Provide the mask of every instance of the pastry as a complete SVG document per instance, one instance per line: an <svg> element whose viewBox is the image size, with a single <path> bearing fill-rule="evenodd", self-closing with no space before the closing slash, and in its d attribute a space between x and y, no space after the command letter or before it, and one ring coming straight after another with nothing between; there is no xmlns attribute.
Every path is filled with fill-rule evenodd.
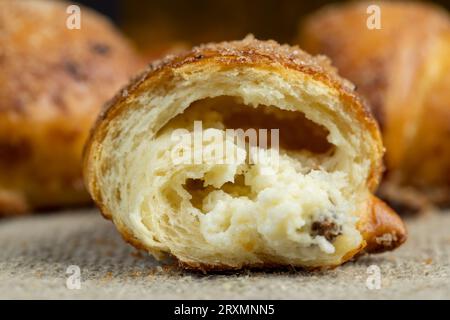
<svg viewBox="0 0 450 320"><path fill-rule="evenodd" d="M15 1L5 0L1 2L0 19L0 135L0 215L18 214L35 210L80 205L90 203L90 198L83 185L81 171L81 153L90 128L102 106L129 78L140 66L141 61L129 44L107 19L86 8L81 7L80 29L69 29L66 24L72 11L66 12L70 3L51 1Z"/></svg>
<svg viewBox="0 0 450 320"><path fill-rule="evenodd" d="M359 2L340 5L332 5L319 10L301 23L299 36L297 41L304 49L312 53L321 53L329 56L342 75L356 84L359 92L368 100L374 115L380 124L386 149L385 161L387 170L379 193L392 204L408 211L422 210L432 205L445 206L450 205L450 19L448 13L443 9L430 4L415 2ZM367 27L367 21L376 11L367 11L369 6L379 6L381 29Z"/></svg>
<svg viewBox="0 0 450 320"><path fill-rule="evenodd" d="M335 267L363 252L378 252L395 248L407 238L403 222L389 207L372 195L378 184L382 167L383 146L377 124L355 93L352 84L338 76L325 57L312 57L297 47L281 46L273 41L259 41L249 36L241 41L202 45L184 53L155 62L107 104L98 119L85 148L83 168L86 186L105 217L112 220L124 238L135 246L146 250L158 257L169 254L177 258L182 266L198 270L222 270L256 267L296 266L310 269Z"/></svg>

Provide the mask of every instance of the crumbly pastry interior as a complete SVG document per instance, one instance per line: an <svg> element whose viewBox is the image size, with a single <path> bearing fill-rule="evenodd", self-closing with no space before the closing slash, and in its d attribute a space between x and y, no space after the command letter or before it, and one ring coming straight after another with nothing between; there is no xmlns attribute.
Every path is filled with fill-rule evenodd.
<svg viewBox="0 0 450 320"><path fill-rule="evenodd" d="M335 90L303 74L298 74L294 80L268 70L242 67L239 71L228 68L214 70L205 81L203 72L189 72L189 78L179 69L173 77L176 89L168 82L165 87L148 88L148 92L140 94L120 116L112 119L96 157L101 159L97 184L101 186L102 206L115 213L112 218L118 227L124 226L133 232L133 237L156 255L161 252L170 252L181 261L191 265L225 266L238 268L247 265L288 264L310 267L339 265L363 246L365 242L357 228L359 216L366 207L369 195L367 184L371 160L362 155L370 153L372 137L346 109ZM243 145L226 135L226 129L279 129L279 149L269 144L266 148L247 142ZM180 155L180 146L190 151L195 138L194 121L202 121L202 137L215 137L201 140L203 158L201 162L188 161L173 163L174 155ZM192 139L178 140L173 138L173 131L184 128ZM213 151L219 142L223 147L223 154ZM232 153L235 161L228 163L223 157ZM194 160L196 148L192 153L181 153Z"/></svg>

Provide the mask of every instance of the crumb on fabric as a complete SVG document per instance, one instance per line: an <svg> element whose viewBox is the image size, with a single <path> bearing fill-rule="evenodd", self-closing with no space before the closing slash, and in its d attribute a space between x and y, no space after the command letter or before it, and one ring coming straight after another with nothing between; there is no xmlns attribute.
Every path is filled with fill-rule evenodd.
<svg viewBox="0 0 450 320"><path fill-rule="evenodd" d="M104 283L109 282L111 281L113 277L113 273L109 271L109 272L106 273L100 280L100 282Z"/></svg>

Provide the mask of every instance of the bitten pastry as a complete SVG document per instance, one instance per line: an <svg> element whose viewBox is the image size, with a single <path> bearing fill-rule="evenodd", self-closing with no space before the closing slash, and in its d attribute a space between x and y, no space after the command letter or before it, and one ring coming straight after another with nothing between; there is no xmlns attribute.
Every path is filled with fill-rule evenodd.
<svg viewBox="0 0 450 320"><path fill-rule="evenodd" d="M327 54L341 74L356 84L360 93L369 101L372 111L380 124L387 152L385 158L387 170L380 192L390 203L409 211L416 211L432 205L450 206L450 18L445 10L429 4L414 2L360 2L326 7L313 14L302 23L299 38L296 42L310 52ZM379 5L381 29L369 29L365 23L374 11L367 12L368 5Z"/></svg>
<svg viewBox="0 0 450 320"><path fill-rule="evenodd" d="M296 47L282 46L273 41L261 42L250 36L241 41L202 45L189 52L156 62L118 94L106 107L99 118L85 149L84 162L85 184L105 217L110 218L127 241L158 256L168 253L176 257L183 267L206 270L238 269L244 267L268 267L292 265L311 269L337 266L366 250L372 252L394 249L406 239L406 233L402 221L391 209L372 195L380 178L383 149L377 124L355 94L352 85L338 76L325 57L312 57ZM250 139L238 139L239 135L227 134L240 130L246 133L258 132L257 141ZM271 132L269 144L263 145L264 129Z"/></svg>
<svg viewBox="0 0 450 320"><path fill-rule="evenodd" d="M91 201L83 185L81 171L81 153L90 128L102 106L129 78L139 67L140 61L129 44L106 19L86 8L81 7L80 29L69 29L65 24L70 15L66 10L70 5L64 2L42 1L16 1L2 0L0 6L0 205L0 215L21 213L37 209L85 204Z"/></svg>

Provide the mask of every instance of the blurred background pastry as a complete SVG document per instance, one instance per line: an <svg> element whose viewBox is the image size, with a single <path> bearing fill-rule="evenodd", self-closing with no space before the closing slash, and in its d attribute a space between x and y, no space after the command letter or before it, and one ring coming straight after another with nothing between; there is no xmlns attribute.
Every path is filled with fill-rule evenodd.
<svg viewBox="0 0 450 320"><path fill-rule="evenodd" d="M80 29L70 29L65 25L69 15L66 11L69 4L64 2L44 1L18 1L2 0L0 14L0 110L0 215L22 213L36 209L49 208L86 204L91 201L82 184L80 162L83 145L90 128L101 107L140 67L141 61L130 44L107 19L89 9L82 7Z"/></svg>
<svg viewBox="0 0 450 320"><path fill-rule="evenodd" d="M383 132L384 142L387 152L385 157L386 171L380 194L397 208L415 211L433 205L446 206L450 205L450 19L447 11L434 5L416 2L359 2L341 5L332 5L319 10L301 22L300 31L297 41L305 50L315 54L321 53L330 57L342 76L346 77L358 86L358 90L369 102ZM380 9L381 29L369 29L366 24L369 16L367 9L369 5L377 5Z"/></svg>

